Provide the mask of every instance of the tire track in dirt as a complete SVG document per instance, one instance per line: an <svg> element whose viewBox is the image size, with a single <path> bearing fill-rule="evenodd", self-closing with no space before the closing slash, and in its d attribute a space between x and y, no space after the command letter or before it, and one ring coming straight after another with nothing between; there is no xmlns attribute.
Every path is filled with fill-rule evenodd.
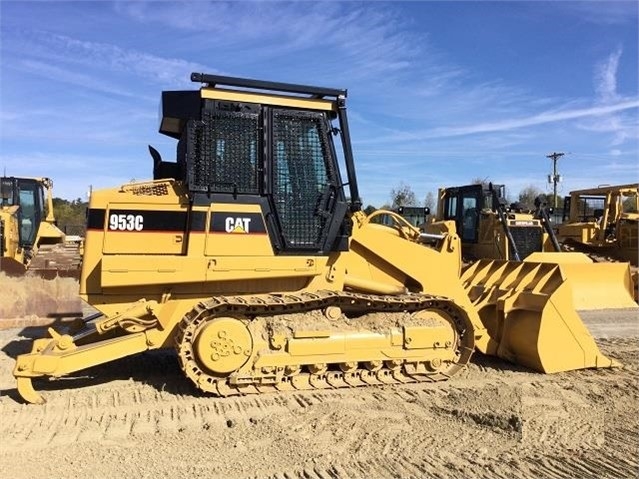
<svg viewBox="0 0 639 479"><path fill-rule="evenodd" d="M637 477L637 445L639 397L636 384L639 350L638 339L616 338L600 341L600 348L625 363L622 369L577 371L552 375L542 375L478 354L471 366L446 383L292 392L228 398L212 398L199 393L185 380L172 354L145 354L95 368L78 378L38 384L49 401L45 406L22 405L6 394L0 397L0 435L2 442L0 461L9 472L36 477L55 467L65 470L67 460L87 452L92 459L100 458L104 451L125 450L144 444L144 463L135 467L115 461L92 477L111 477L136 474L140 477L164 477L176 470L187 476L346 478L392 477L589 478ZM0 360L0 385L11 384L12 360ZM76 473L67 477L80 477L92 467L84 463L74 465ZM184 465L175 464L171 457L180 457ZM34 457L47 457L47 461L30 461Z"/></svg>
<svg viewBox="0 0 639 479"><path fill-rule="evenodd" d="M375 403L381 404L401 400L397 392L392 391L381 394L357 394L354 398L352 392L342 390L304 391L299 392L227 398L214 398L196 394L192 396L168 393L131 380L127 381L121 380L82 389L45 392L49 400L44 406L18 405L7 397L0 398L0 414L4 419L0 425L0 435L4 438L4 448L39 447L50 444L56 445L88 441L120 439L134 435L228 427L238 422L247 423L257 421L266 416L288 414L320 404L345 406L368 407Z"/></svg>
<svg viewBox="0 0 639 479"><path fill-rule="evenodd" d="M493 399L514 387L551 381L551 376L542 376L527 372L501 370L498 374L491 374L491 368L470 366L459 380L454 379L444 386L424 384L336 391L328 390L227 398L210 398L193 391L193 395L175 394L132 380L104 384L79 389L45 392L50 401L44 406L18 406L5 397L0 403L0 414L6 419L0 426L0 431L8 447L36 446L105 439L115 439L134 435L207 428L235 421L253 421L268 415L294 411L321 403L353 403L370 408L373 403L384 404L396 402L409 403L418 402L428 408L434 407L438 414L507 430L513 419L513 411L482 413L472 412L468 405L468 391L476 391L477 403L493 405ZM169 383L182 381L180 373L167 376L156 373L166 369L165 363L151 361L158 366L157 372L150 368L150 361L145 360L143 369L151 379L156 376ZM129 364L124 370L135 369L135 365ZM579 430L571 428L569 434L574 435ZM539 437L544 441L543 424ZM456 402L452 399L459 395L463 400ZM584 428L593 428L587 423Z"/></svg>
<svg viewBox="0 0 639 479"><path fill-rule="evenodd" d="M377 477L391 477L414 478L433 477L457 479L461 477L496 479L527 479L533 477L548 479L578 478L583 479L618 479L636 477L638 463L607 454L594 458L589 455L577 454L566 454L560 450L551 455L540 456L529 452L529 457L522 456L521 451L517 457L513 453L495 457L484 457L481 461L458 454L435 454L426 458L418 459L412 456L400 455L393 458L383 457L351 462L338 462L326 467L320 466L290 469L266 476L252 474L249 478L288 479L296 478L315 479L353 479Z"/></svg>

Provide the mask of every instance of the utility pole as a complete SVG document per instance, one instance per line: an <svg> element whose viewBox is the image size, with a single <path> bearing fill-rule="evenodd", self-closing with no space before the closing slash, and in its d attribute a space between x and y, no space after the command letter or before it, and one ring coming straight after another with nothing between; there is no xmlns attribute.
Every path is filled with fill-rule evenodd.
<svg viewBox="0 0 639 479"><path fill-rule="evenodd" d="M553 153L545 156L553 161L553 171L552 175L548 175L548 181L553 184L553 206L556 210L557 206L557 185L561 180L561 175L558 174L557 169L557 162L560 157L564 156L564 153L553 152Z"/></svg>

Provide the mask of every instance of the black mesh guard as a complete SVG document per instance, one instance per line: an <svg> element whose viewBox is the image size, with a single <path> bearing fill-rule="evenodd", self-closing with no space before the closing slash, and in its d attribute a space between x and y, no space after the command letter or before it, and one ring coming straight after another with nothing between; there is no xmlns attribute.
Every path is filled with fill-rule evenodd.
<svg viewBox="0 0 639 479"><path fill-rule="evenodd" d="M258 171L258 150L259 146L258 123L259 117L257 113L216 111L203 113L201 121L190 120L186 129L187 138L186 165L188 187L192 191L205 191L219 193L242 193L259 194Z"/></svg>
<svg viewBox="0 0 639 479"><path fill-rule="evenodd" d="M542 228L540 227L514 226L516 227L510 227L511 234L516 245L519 255L522 260L534 252L540 252L542 249L543 235ZM514 258L514 252L511 244L510 251L510 258Z"/></svg>
<svg viewBox="0 0 639 479"><path fill-rule="evenodd" d="M332 208L337 189L337 176L329 142L326 116L320 112L306 112L291 110L274 110L272 130L273 138L272 152L273 160L273 199L287 247L292 249L319 250L324 243L327 230L327 221L331 220Z"/></svg>

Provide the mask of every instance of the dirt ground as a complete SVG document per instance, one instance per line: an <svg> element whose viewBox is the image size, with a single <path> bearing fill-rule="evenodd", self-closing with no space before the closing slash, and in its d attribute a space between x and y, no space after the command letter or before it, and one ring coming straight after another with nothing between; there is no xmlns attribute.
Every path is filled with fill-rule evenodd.
<svg viewBox="0 0 639 479"><path fill-rule="evenodd" d="M73 378L34 383L49 401L43 406L21 404L16 393L12 372L15 356L29 349L32 338L44 336L43 327L1 330L0 340L0 476L10 478L194 478L378 478L635 478L639 476L639 325L636 311L625 310L582 314L603 352L623 362L623 368L608 370L585 370L544 376L477 353L467 369L446 383L284 393L219 399L200 394L182 374L172 352L147 353L97 367Z"/></svg>
<svg viewBox="0 0 639 479"><path fill-rule="evenodd" d="M0 317L4 321L11 319L21 319L30 324L46 322L48 317L50 323L53 318L77 315L82 309L83 305L78 296L78 281L71 278L58 278L54 281L48 281L38 277L29 276L19 277L9 277L4 272L0 272Z"/></svg>

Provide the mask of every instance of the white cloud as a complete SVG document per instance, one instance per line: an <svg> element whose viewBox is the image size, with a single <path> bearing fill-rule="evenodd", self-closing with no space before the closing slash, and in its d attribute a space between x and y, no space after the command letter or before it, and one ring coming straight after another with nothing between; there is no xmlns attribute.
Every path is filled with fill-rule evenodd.
<svg viewBox="0 0 639 479"><path fill-rule="evenodd" d="M603 25L621 25L633 22L636 24L639 12L639 4L635 1L623 1L583 0L581 1L572 1L544 2L546 8L551 6L558 8L575 15L584 20L594 24Z"/></svg>
<svg viewBox="0 0 639 479"><path fill-rule="evenodd" d="M116 6L116 13L143 24L158 24L165 28L185 31L194 52L214 49L218 64L224 64L227 71L237 64L238 53L249 51L254 64L270 60L296 72L302 70L321 80L332 78L338 72L340 80L352 84L355 78L380 78L380 73L391 74L409 69L414 59L420 59L427 43L424 37L411 32L405 22L390 9L371 5L363 6L347 2L205 2L118 2Z"/></svg>
<svg viewBox="0 0 639 479"><path fill-rule="evenodd" d="M139 96L128 90L118 88L111 83L99 80L95 76L73 71L40 61L27 59L19 61L13 64L12 68L34 75L38 75L56 81L66 83L76 86L82 87L104 93L113 94L121 96L139 98Z"/></svg>
<svg viewBox="0 0 639 479"><path fill-rule="evenodd" d="M620 58L623 50L619 47L613 52L612 52L606 60L597 65L595 75L595 87L599 100L603 103L607 103L614 102L619 100L619 96L617 93L617 74Z"/></svg>
<svg viewBox="0 0 639 479"><path fill-rule="evenodd" d="M198 63L177 58L163 57L106 43L86 41L68 36L42 31L13 31L11 42L11 53L17 56L27 68L30 64L34 73L41 73L65 82L82 85L92 85L98 89L115 93L122 94L123 90L111 85L117 82L117 74L134 75L147 81L163 85L191 85L188 74L193 71L207 71L214 74L213 69ZM83 67L83 73L70 72L78 66ZM132 91L129 84L128 91Z"/></svg>
<svg viewBox="0 0 639 479"><path fill-rule="evenodd" d="M613 136L609 142L610 146L620 146L630 139L639 138L639 127L637 114L628 115L622 110L616 110L582 122L579 127L587 131L609 133ZM596 65L594 75L594 82L597 102L601 105L608 105L624 101L617 90L617 77L622 51L622 47L617 47L607 58Z"/></svg>
<svg viewBox="0 0 639 479"><path fill-rule="evenodd" d="M390 141L421 140L431 138L439 138L461 136L481 133L500 132L526 127L581 118L585 117L600 116L615 112L639 108L639 99L626 101L610 105L603 105L586 108L581 108L569 110L548 111L527 117L509 119L492 122L487 122L458 127L443 127L413 132L397 133L390 137L379 137L365 142L372 143Z"/></svg>

